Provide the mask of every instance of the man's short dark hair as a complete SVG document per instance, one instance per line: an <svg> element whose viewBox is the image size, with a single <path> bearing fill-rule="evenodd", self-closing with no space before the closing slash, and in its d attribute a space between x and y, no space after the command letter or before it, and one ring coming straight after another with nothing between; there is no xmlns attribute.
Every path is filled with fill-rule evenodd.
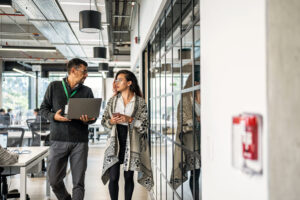
<svg viewBox="0 0 300 200"><path fill-rule="evenodd" d="M85 63L85 61L78 58L73 58L75 59L71 59L67 64L67 70L69 74L71 69L71 68L75 67L77 69L79 68L81 64L82 64L87 67L88 65L86 61Z"/></svg>
<svg viewBox="0 0 300 200"><path fill-rule="evenodd" d="M35 108L34 111L35 112L39 113L40 109L39 108Z"/></svg>

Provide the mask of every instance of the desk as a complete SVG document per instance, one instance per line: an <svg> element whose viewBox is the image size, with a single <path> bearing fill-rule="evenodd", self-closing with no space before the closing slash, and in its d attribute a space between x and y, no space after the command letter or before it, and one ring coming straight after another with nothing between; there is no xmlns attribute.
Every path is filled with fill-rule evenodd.
<svg viewBox="0 0 300 200"><path fill-rule="evenodd" d="M28 150L32 152L28 154L21 154L19 155L19 159L17 163L11 165L1 166L0 167L2 167L5 169L3 173L3 174L7 173L11 171L15 173L15 172L19 172L20 174L20 200L26 200L27 175L27 171L36 165L49 155L49 147L24 147L20 148L7 148L10 150L19 149L19 151L26 150ZM50 195L50 185L48 181L48 176L46 176L46 195L49 199Z"/></svg>
<svg viewBox="0 0 300 200"><path fill-rule="evenodd" d="M7 127L18 128L22 128L26 130L28 130L28 126L25 124L19 124L17 125L10 125Z"/></svg>
<svg viewBox="0 0 300 200"><path fill-rule="evenodd" d="M19 138L20 137L20 133L19 132L9 131L8 133L8 137L11 138ZM26 131L25 130L23 139L31 139L32 138L32 134L31 131Z"/></svg>

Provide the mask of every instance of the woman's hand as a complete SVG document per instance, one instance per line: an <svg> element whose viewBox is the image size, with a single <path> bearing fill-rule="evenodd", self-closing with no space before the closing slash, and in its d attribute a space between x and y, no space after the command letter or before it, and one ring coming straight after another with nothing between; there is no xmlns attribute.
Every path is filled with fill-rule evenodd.
<svg viewBox="0 0 300 200"><path fill-rule="evenodd" d="M117 124L118 119L119 121L119 116L113 116L110 120L110 124L114 125Z"/></svg>
<svg viewBox="0 0 300 200"><path fill-rule="evenodd" d="M118 120L117 118L117 122L118 124L123 123L131 123L133 119L129 116L123 115L119 115Z"/></svg>

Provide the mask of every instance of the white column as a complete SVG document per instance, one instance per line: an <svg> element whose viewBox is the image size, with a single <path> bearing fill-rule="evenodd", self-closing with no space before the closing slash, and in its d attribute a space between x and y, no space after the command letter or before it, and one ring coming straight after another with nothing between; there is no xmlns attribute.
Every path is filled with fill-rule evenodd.
<svg viewBox="0 0 300 200"><path fill-rule="evenodd" d="M292 0L268 0L267 15L267 43L268 47L266 52L268 57L267 77L268 91L268 110L269 138L268 149L269 155L268 160L269 178L268 182L269 190L269 200L298 200L300 195L299 185L300 183L300 173L299 169L300 163L299 155L300 147L300 139L299 135L300 125L300 104L299 100L300 96L300 53L299 49L300 45L300 2Z"/></svg>

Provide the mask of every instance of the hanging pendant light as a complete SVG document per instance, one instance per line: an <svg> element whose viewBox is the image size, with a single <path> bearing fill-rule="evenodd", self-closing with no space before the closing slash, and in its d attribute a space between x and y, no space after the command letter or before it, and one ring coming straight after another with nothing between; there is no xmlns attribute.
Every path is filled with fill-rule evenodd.
<svg viewBox="0 0 300 200"><path fill-rule="evenodd" d="M80 11L79 16L79 27L80 31L84 32L91 33L99 32L101 28L101 13L97 11L93 10L91 10L91 0L90 2L90 10L86 10Z"/></svg>
<svg viewBox="0 0 300 200"><path fill-rule="evenodd" d="M108 72L109 71L108 68L109 68L108 63L99 63L98 71L101 72Z"/></svg>
<svg viewBox="0 0 300 200"><path fill-rule="evenodd" d="M93 47L94 54L94 58L104 58L105 60L106 56L106 48L104 47Z"/></svg>
<svg viewBox="0 0 300 200"><path fill-rule="evenodd" d="M109 67L109 69L106 75L107 78L114 78L114 76L113 67Z"/></svg>

